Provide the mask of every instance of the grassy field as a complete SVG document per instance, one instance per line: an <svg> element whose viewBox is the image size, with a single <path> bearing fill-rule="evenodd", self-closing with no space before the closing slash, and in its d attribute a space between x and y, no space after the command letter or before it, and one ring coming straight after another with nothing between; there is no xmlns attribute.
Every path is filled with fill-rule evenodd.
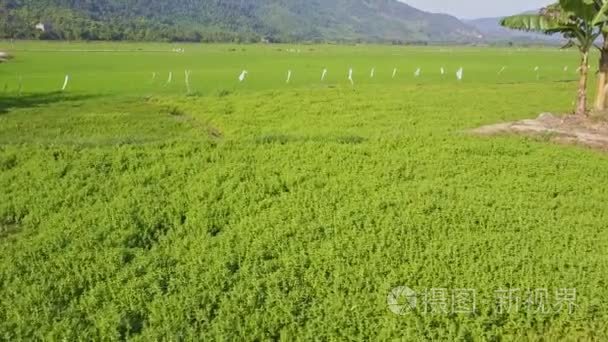
<svg viewBox="0 0 608 342"><path fill-rule="evenodd" d="M465 131L489 123L533 117L544 111L563 112L570 110L576 87L577 52L547 49L359 46L295 46L116 44L2 42L0 50L10 50L17 58L0 66L0 202L0 340L142 340L386 340L604 340L608 338L608 205L608 159L605 154L579 147L555 145L543 139L516 137L480 138ZM417 292L416 307L395 313L391 293L402 286ZM187 94L183 70L191 70L191 94ZM66 92L59 92L66 74L72 76ZM457 82L454 72L463 66L465 79ZM505 307L503 293L510 290L512 306ZM250 73L242 84L236 78L244 68ZM355 86L349 84L346 72L353 67ZM320 82L322 68L328 68L328 80ZM285 81L288 68L293 72L291 84ZM401 305L413 297L397 296Z"/></svg>
<svg viewBox="0 0 608 342"><path fill-rule="evenodd" d="M347 78L349 68L353 68L355 85L377 85L381 86L415 84L456 84L455 71L463 66L465 82L478 84L529 83L575 80L578 60L576 52L548 48L543 50L446 47L430 47L408 48L396 46L326 46L307 45L301 46L273 45L263 46L241 45L201 45L73 43L69 44L21 42L13 44L0 42L0 49L18 52L18 59L0 70L1 88L8 92L46 92L60 90L66 74L71 76L70 91L103 94L139 95L144 94L186 94L184 70L191 70L191 91L203 96L223 91L237 91L282 90L293 88L324 88L328 85L349 85ZM246 83L239 84L238 77L242 70L250 72ZM323 68L328 70L326 83L320 81ZM292 70L292 80L287 87L286 78L287 70ZM414 77L414 71L421 68L421 77ZM371 68L376 68L374 79L370 78ZM170 71L173 75L172 83L167 84ZM172 49L184 49L184 53L174 53ZM447 71L443 78L440 73L441 66ZM394 80L391 75L396 67L398 72ZM502 67L507 67L503 73L498 75ZM538 65L539 73L533 71Z"/></svg>

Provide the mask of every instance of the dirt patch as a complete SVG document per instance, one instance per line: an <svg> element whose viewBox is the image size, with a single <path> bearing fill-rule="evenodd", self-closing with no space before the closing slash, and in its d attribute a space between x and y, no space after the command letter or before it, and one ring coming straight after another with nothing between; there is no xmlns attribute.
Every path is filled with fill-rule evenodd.
<svg viewBox="0 0 608 342"><path fill-rule="evenodd" d="M584 118L571 115L559 116L549 113L543 113L536 119L531 119L485 126L473 130L472 133L482 135L515 134L520 134L549 137L553 141L561 143L578 144L601 150L608 151L608 121L595 117Z"/></svg>
<svg viewBox="0 0 608 342"><path fill-rule="evenodd" d="M5 62L11 59L12 57L9 53L2 51L0 51L0 63Z"/></svg>

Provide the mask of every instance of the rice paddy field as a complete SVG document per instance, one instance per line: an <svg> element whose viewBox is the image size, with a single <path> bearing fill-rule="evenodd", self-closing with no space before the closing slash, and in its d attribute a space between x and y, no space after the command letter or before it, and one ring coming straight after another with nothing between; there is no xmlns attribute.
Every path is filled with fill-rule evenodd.
<svg viewBox="0 0 608 342"><path fill-rule="evenodd" d="M466 132L481 125L534 117L543 112L569 112L576 92L578 53L548 48L432 47L304 45L172 45L168 44L0 42L0 50L12 52L14 59L0 65L0 340L328 340L599 341L608 339L608 159L605 153L575 146L556 145L543 138L514 136L478 137ZM456 80L456 70L463 67L463 80ZM243 70L249 71L242 83L237 79ZM346 78L352 67L354 85ZM188 90L185 70L191 71Z"/></svg>

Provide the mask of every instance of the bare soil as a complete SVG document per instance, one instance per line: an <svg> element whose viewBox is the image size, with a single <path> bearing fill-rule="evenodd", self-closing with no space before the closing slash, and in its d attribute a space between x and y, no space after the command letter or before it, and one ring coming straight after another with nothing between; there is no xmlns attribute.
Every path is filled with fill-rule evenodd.
<svg viewBox="0 0 608 342"><path fill-rule="evenodd" d="M543 113L536 119L530 119L512 122L483 126L472 131L472 133L482 135L515 134L519 134L548 137L553 141L570 144L577 144L603 150L608 152L608 120L601 116L582 117L571 115L559 116L549 113Z"/></svg>
<svg viewBox="0 0 608 342"><path fill-rule="evenodd" d="M11 60L11 55L6 52L2 51L0 51L0 63L8 61L10 58Z"/></svg>

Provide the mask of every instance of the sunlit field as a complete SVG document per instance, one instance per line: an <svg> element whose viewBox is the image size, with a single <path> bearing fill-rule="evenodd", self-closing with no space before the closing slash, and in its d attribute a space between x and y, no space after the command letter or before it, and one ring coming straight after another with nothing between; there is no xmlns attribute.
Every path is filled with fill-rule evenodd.
<svg viewBox="0 0 608 342"><path fill-rule="evenodd" d="M70 76L69 92L122 95L163 94L181 95L186 93L185 70L191 71L191 91L201 95L210 95L218 91L234 91L285 90L293 88L311 89L350 84L347 78L349 69L353 68L353 80L357 86L376 85L388 86L413 85L453 85L457 83L455 72L462 66L464 70L464 84L542 83L577 80L578 54L573 50L517 48L461 47L433 47L306 45L216 45L105 43L3 42L0 46L2 50L14 51L18 59L1 67L2 85L7 92L47 92L61 90L66 73ZM239 84L238 77L244 69L249 72L246 82ZM287 70L292 70L291 82L286 86ZM322 69L328 69L325 82L321 82ZM421 71L419 78L414 75L418 67ZM376 68L374 78L370 78L372 68ZM169 72L174 74L169 84ZM172 52L181 48L184 52ZM441 67L445 72L442 78Z"/></svg>
<svg viewBox="0 0 608 342"><path fill-rule="evenodd" d="M533 117L542 112L570 112L577 85L577 52L545 48L437 47L298 45L227 45L1 42L0 49L10 51L16 58L0 66L0 339L8 340L274 340L536 340L603 340L608 338L608 230L608 159L603 152L551 143L548 139L517 136L479 137L466 132L481 125ZM243 70L249 71L243 82L238 79ZM190 71L189 91L184 72ZM460 67L464 78L455 77Z"/></svg>

